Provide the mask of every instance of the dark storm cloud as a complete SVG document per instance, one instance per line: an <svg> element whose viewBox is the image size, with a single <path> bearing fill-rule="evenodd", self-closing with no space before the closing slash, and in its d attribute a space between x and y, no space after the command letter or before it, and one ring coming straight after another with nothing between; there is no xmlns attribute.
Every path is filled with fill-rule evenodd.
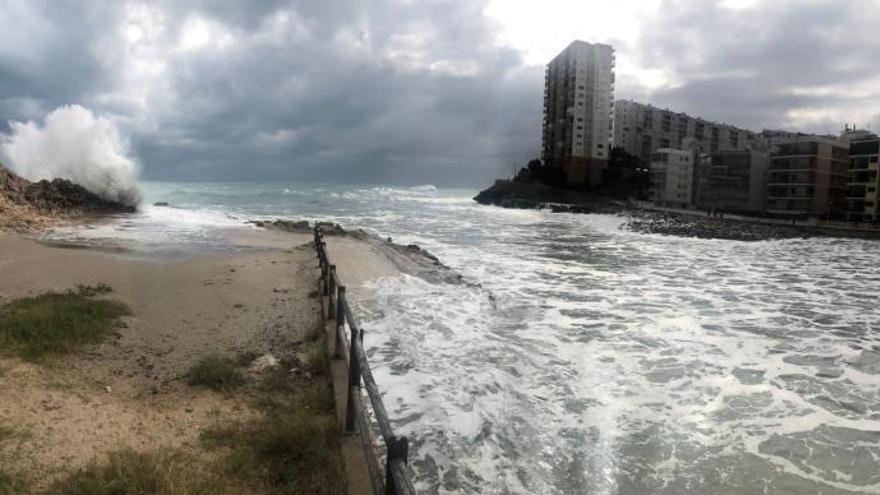
<svg viewBox="0 0 880 495"><path fill-rule="evenodd" d="M480 2L457 0L422 2L345 0L333 2L259 2L185 1L154 4L88 3L80 14L62 10L56 2L31 2L17 14L42 29L36 46L0 55L0 107L6 120L37 119L60 103L80 103L100 112L115 115L131 135L132 145L148 177L207 179L240 179L331 180L482 185L496 174L509 172L511 162L523 162L538 153L542 74L540 67L524 68L517 52L496 46ZM189 21L208 25L210 35L190 51L180 48ZM147 69L156 62L163 65L157 74ZM127 36L136 29L135 42Z"/></svg>
<svg viewBox="0 0 880 495"><path fill-rule="evenodd" d="M682 83L650 92L633 88L633 96L675 109L756 129L786 127L818 132L838 131L846 122L878 126L877 111L864 112L864 108L880 108L880 89L875 85L880 74L874 61L880 60L880 42L876 34L880 13L875 0L819 0L807 2L796 0L759 1L754 8L737 10L699 0L665 1L657 16L645 22L636 53L642 67L665 69Z"/></svg>
<svg viewBox="0 0 880 495"><path fill-rule="evenodd" d="M539 153L543 68L525 65L517 51L497 45L493 25L483 14L484 2L472 0L401 1L397 0L275 1L190 0L147 2L100 1L82 2L0 0L0 121L38 119L59 105L76 102L114 119L128 136L148 178L322 180L481 185ZM638 44L618 47L642 67L672 73L677 84L648 91L642 82L618 77L618 95L752 128L784 127L823 131L837 129L857 113L876 124L878 99L876 61L880 59L880 44L875 35L880 15L872 0L761 1L755 9L733 11L711 1L667 1L652 18L643 19Z"/></svg>

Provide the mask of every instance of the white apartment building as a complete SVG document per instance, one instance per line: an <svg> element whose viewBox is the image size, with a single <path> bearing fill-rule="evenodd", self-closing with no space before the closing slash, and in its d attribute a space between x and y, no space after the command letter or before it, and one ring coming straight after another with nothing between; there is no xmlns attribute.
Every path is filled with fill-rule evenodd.
<svg viewBox="0 0 880 495"><path fill-rule="evenodd" d="M548 64L545 75L543 138L543 160L545 165L564 168L568 183L595 186L601 181L601 173L610 155L613 103L615 57L613 47L603 44L593 44L578 40L572 43Z"/></svg>
<svg viewBox="0 0 880 495"><path fill-rule="evenodd" d="M665 148L656 150L651 156L650 169L650 186L649 199L656 204L669 207L688 208L693 204L695 175L694 174L694 162L695 152Z"/></svg>
<svg viewBox="0 0 880 495"><path fill-rule="evenodd" d="M622 148L628 153L644 160L650 160L653 153L659 149L667 148L682 149L688 141L694 143L702 153L712 153L725 149L739 149L756 146L760 140L753 132L725 124L708 121L703 119L629 100L617 100L614 107L613 146Z"/></svg>

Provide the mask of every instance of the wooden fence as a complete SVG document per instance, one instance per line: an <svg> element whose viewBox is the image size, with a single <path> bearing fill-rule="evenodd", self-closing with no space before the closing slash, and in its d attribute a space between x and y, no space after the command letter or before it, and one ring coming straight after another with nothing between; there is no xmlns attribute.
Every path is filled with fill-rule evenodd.
<svg viewBox="0 0 880 495"><path fill-rule="evenodd" d="M364 332L359 326L346 296L346 290L327 254L323 231L318 225L314 230L314 242L321 268L321 279L319 283L323 296L328 298L326 318L335 321L334 359L347 359L349 368L346 398L345 429L346 433L359 434L372 481L374 494L410 495L415 493L408 462L408 439L395 435L363 347ZM374 448L371 424L361 390L362 383L386 448L386 457L384 465ZM346 323L350 331L350 336L346 334Z"/></svg>

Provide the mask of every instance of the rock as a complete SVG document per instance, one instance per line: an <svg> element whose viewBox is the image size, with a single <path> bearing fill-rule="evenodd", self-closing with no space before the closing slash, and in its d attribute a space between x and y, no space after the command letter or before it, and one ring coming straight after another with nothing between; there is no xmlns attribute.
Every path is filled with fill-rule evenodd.
<svg viewBox="0 0 880 495"><path fill-rule="evenodd" d="M498 180L490 187L480 192L473 199L481 204L501 206L507 208L538 209L549 209L554 212L591 213L619 213L623 208L608 197L590 192L556 187L534 182L522 182L506 180Z"/></svg>
<svg viewBox="0 0 880 495"><path fill-rule="evenodd" d="M169 203L165 202L157 202L153 204L153 206L162 207L169 207L170 205Z"/></svg>
<svg viewBox="0 0 880 495"><path fill-rule="evenodd" d="M280 219L273 222L272 223L273 226L282 230L293 232L311 232L312 229L308 221L294 221L280 220Z"/></svg>
<svg viewBox="0 0 880 495"><path fill-rule="evenodd" d="M265 371L265 370L274 368L278 366L280 362L277 358L270 354L266 354L254 360L250 367L250 370L257 373Z"/></svg>

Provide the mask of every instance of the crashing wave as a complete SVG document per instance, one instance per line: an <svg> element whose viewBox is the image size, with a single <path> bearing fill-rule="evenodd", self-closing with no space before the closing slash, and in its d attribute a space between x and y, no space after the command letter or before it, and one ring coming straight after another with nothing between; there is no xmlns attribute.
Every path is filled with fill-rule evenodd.
<svg viewBox="0 0 880 495"><path fill-rule="evenodd" d="M423 185L411 187L410 190L416 192L429 193L433 193L437 192L437 188L433 185L429 184L425 185Z"/></svg>

